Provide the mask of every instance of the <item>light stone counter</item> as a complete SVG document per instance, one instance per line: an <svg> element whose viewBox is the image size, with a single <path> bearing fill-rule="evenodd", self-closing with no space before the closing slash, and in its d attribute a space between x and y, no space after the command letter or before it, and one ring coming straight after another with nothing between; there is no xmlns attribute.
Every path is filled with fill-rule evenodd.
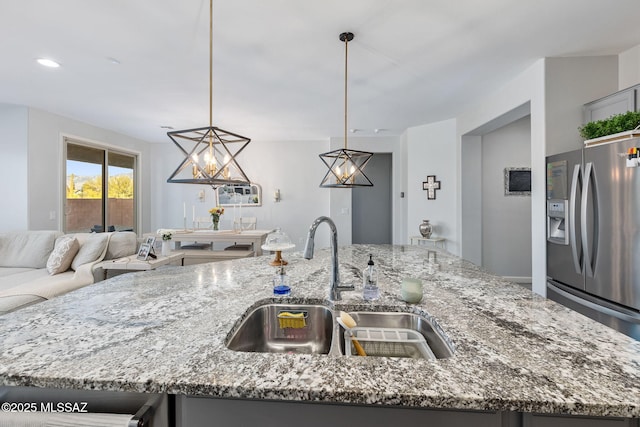
<svg viewBox="0 0 640 427"><path fill-rule="evenodd" d="M343 293L343 300L335 303L335 308L349 310L425 311L434 316L455 345L455 356L435 361L387 358L233 352L225 347L225 338L244 313L252 306L272 300L271 279L274 271L269 256L185 267L169 267L150 272L127 274L83 288L73 293L0 317L0 384L45 387L169 393L205 396L398 405L439 408L492 410L630 417L640 417L640 343L550 301L539 297L522 287L497 278L464 261L443 252L414 246L352 246L339 248L341 279L356 283L356 291ZM327 302L330 252L318 249L314 260L304 260L299 252L287 254L293 290L290 302ZM379 270L382 299L372 303L363 303L360 273L371 252ZM425 282L425 299L415 307L398 299L401 278L408 276L421 277Z"/></svg>

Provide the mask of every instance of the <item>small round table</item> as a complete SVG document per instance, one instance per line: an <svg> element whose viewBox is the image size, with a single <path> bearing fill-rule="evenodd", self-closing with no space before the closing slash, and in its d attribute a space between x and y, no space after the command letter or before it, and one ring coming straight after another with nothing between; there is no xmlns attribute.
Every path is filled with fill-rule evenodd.
<svg viewBox="0 0 640 427"><path fill-rule="evenodd" d="M287 265L288 263L286 260L282 259L281 254L282 251L289 250L295 248L295 244L289 243L283 243L281 244L266 244L261 246L262 250L271 251L275 251L276 254L274 259L270 263L270 265L275 266Z"/></svg>

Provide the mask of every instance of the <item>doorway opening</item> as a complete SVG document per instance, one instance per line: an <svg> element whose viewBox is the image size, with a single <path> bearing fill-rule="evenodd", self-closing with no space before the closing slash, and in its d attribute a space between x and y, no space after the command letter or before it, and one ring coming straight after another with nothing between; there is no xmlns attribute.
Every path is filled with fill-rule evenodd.
<svg viewBox="0 0 640 427"><path fill-rule="evenodd" d="M530 284L532 274L531 233L531 195L510 195L505 190L505 171L511 168L531 167L531 117L527 109L521 108L517 117L506 117L472 133L463 137L462 154L462 256L492 272L514 282Z"/></svg>
<svg viewBox="0 0 640 427"><path fill-rule="evenodd" d="M352 244L391 244L393 239L392 208L392 153L375 153L367 164L365 172L374 185L370 187L357 187L352 190Z"/></svg>

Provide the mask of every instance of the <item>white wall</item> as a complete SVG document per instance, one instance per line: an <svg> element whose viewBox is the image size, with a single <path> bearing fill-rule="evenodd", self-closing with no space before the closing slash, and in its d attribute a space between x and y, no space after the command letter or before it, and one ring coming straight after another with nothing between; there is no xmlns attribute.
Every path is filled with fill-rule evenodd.
<svg viewBox="0 0 640 427"><path fill-rule="evenodd" d="M251 180L261 185L263 194L263 205L259 207L242 207L242 217L253 216L257 218L257 229L267 229L279 227L289 235L297 250L303 249L309 227L315 218L322 215L329 215L329 190L318 187L326 168L317 154L328 151L328 141L297 141L275 142L252 141L236 159ZM181 228L183 224L183 203L187 206L187 226L192 227L192 206L196 206L196 216L208 217L208 210L216 206L215 192L209 187L200 185L167 183L166 180L182 160L182 154L173 143L153 144L151 175L152 208L154 212L150 226L145 231L154 231L159 228ZM329 231L320 229L316 235L316 248L329 246ZM221 219L221 229L231 229L233 220L233 208L229 207ZM205 190L206 199L203 203L197 200L197 195L201 190ZM281 201L276 203L273 196L276 189L280 189ZM346 232L339 227L339 236Z"/></svg>
<svg viewBox="0 0 640 427"><path fill-rule="evenodd" d="M482 162L478 160L482 158L482 135L492 132L524 117L530 116L531 110L531 103L527 102L495 118L475 129L470 133L461 136L461 171L460 175L462 192L461 207L461 216L464 232L460 234L461 247L460 256L479 265L483 265L483 252L482 248L483 240L483 212L482 205L483 201L482 186Z"/></svg>
<svg viewBox="0 0 640 427"><path fill-rule="evenodd" d="M618 75L618 91L640 83L640 45L638 45L621 53L618 57L619 72Z"/></svg>
<svg viewBox="0 0 640 427"><path fill-rule="evenodd" d="M27 146L28 132L28 109L22 106L8 105L2 104L0 108L0 132L2 136L0 143L0 192L3 196L3 207L0 211L0 231L24 230L28 228L28 192L29 170Z"/></svg>
<svg viewBox="0 0 640 427"><path fill-rule="evenodd" d="M482 156L482 135L463 135L461 139L461 167L460 176L461 198L459 207L463 231L457 230L460 237L460 256L478 265L482 265L482 164L480 160Z"/></svg>
<svg viewBox="0 0 640 427"><path fill-rule="evenodd" d="M149 202L150 198L149 192L148 153L148 143L113 132L40 110L28 108L28 156L29 170L28 191L29 229L62 229L63 219L61 215L64 179L63 174L62 135L69 135L103 144L140 152L140 172L139 195L141 203L141 214L139 229L143 229L150 220Z"/></svg>
<svg viewBox="0 0 640 427"><path fill-rule="evenodd" d="M618 61L616 56L549 58L545 61L545 97L546 133L546 156L579 149L584 145L577 128L582 125L583 117L582 105L613 93L617 90Z"/></svg>
<svg viewBox="0 0 640 427"><path fill-rule="evenodd" d="M532 234L531 238L533 291L546 296L545 187L545 156L553 152L566 151L576 143L577 129L581 122L582 104L615 91L611 88L617 80L617 66L615 57L588 57L586 58L551 58L539 60L521 74L458 117L458 170L461 170L462 161L461 157L463 140L470 135L477 135L478 129L498 118L529 103L531 118L531 138L532 202L531 210ZM478 225L463 223L463 213L458 210L458 228L460 233L465 233L465 227L473 227ZM458 193L462 197L463 192L460 187ZM460 199L458 206L464 205Z"/></svg>
<svg viewBox="0 0 640 427"><path fill-rule="evenodd" d="M545 232L546 222L544 209L545 199L545 125L545 60L541 59L515 78L458 117L457 128L458 176L461 177L462 156L462 144L467 142L470 135L478 135L478 129L512 111L521 109L525 104L531 115L531 159L532 179L531 216L532 290L541 295L546 295L546 247ZM467 229L482 226L476 222L463 221L462 210L457 210L457 220L459 233L464 234ZM457 190L459 206L464 206L462 186L463 182L460 178ZM467 243L478 244L477 239L471 239ZM477 221L477 215L470 219Z"/></svg>
<svg viewBox="0 0 640 427"><path fill-rule="evenodd" d="M434 236L447 237L447 249L456 254L459 250L459 242L455 218L456 206L457 178L456 167L456 121L453 119L407 129L407 187L406 191L407 207L407 221L408 235L419 235L419 226L423 219L429 219L434 226ZM435 175L442 189L436 191L436 200L428 200L422 183L426 181L427 175Z"/></svg>
<svg viewBox="0 0 640 427"><path fill-rule="evenodd" d="M516 281L529 282L531 275L531 196L504 196L504 168L509 167L530 167L531 144L530 117L527 116L490 133L485 134L482 138L482 177L481 181L482 207L482 266L489 271Z"/></svg>

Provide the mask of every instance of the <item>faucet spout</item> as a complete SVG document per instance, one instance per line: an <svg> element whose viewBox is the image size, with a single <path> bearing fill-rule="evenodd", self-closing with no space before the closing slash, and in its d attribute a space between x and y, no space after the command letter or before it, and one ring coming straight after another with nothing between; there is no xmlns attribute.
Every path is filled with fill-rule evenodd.
<svg viewBox="0 0 640 427"><path fill-rule="evenodd" d="M307 239L303 256L306 259L313 259L315 233L317 228L321 223L325 222L330 226L331 233L332 264L330 290L330 300L341 300L340 290L353 290L355 286L341 286L340 282L338 264L338 244L337 229L334 222L328 217L324 216L320 216L312 223L308 232Z"/></svg>

